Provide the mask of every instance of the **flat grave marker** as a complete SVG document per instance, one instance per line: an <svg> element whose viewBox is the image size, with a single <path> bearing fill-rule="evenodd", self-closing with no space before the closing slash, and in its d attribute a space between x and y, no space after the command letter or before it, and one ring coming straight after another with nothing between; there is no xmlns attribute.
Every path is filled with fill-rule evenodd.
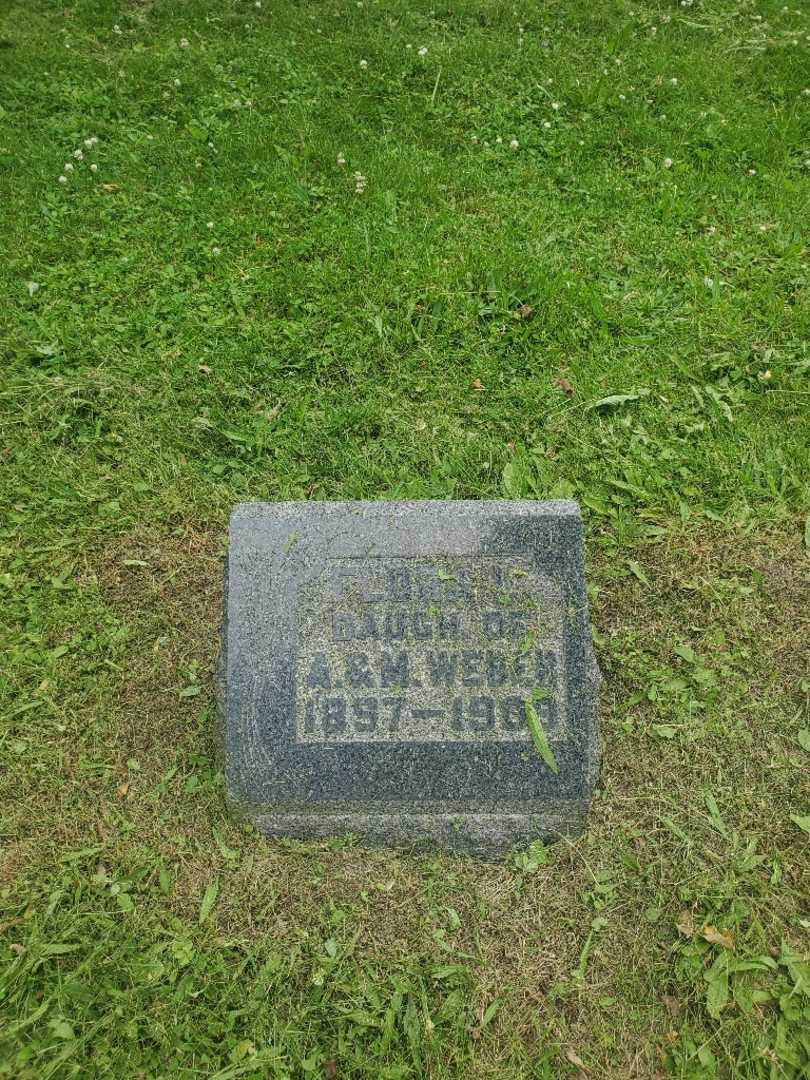
<svg viewBox="0 0 810 1080"><path fill-rule="evenodd" d="M267 835L308 838L353 833L365 841L400 846L423 842L487 857L536 840L577 834L583 827L599 760L596 699L599 680L588 623L582 556L582 521L573 502L422 502L243 504L231 516L221 666L228 798Z"/></svg>

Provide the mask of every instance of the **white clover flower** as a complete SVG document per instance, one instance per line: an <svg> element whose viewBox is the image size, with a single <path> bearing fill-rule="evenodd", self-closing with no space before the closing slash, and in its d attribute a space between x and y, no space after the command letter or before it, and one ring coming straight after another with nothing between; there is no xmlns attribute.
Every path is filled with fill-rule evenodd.
<svg viewBox="0 0 810 1080"><path fill-rule="evenodd" d="M368 68L368 61L364 59L362 59L359 63L360 69L364 70Z"/></svg>
<svg viewBox="0 0 810 1080"><path fill-rule="evenodd" d="M367 183L367 179L360 171L355 171L353 175L355 182L355 193L359 195L364 193Z"/></svg>
<svg viewBox="0 0 810 1080"><path fill-rule="evenodd" d="M77 160L82 160L84 156L82 149L76 149L73 154L73 157Z"/></svg>
<svg viewBox="0 0 810 1080"><path fill-rule="evenodd" d="M215 256L219 256L221 253L221 248L217 246L216 246L212 248L212 255Z"/></svg>
<svg viewBox="0 0 810 1080"><path fill-rule="evenodd" d="M213 221L209 221L206 227L211 231L214 227L214 223Z"/></svg>
<svg viewBox="0 0 810 1080"><path fill-rule="evenodd" d="M428 48L425 46L421 46L418 50L419 57L424 58L428 53Z"/></svg>
<svg viewBox="0 0 810 1080"><path fill-rule="evenodd" d="M122 30L118 24L114 24L113 29L113 33L117 34L118 35L122 34Z"/></svg>
<svg viewBox="0 0 810 1080"><path fill-rule="evenodd" d="M550 129L552 125L550 121L544 121L542 126L546 129Z"/></svg>
<svg viewBox="0 0 810 1080"><path fill-rule="evenodd" d="M554 111L558 111L559 110L561 106L559 102L552 102L551 107Z"/></svg>
<svg viewBox="0 0 810 1080"><path fill-rule="evenodd" d="M619 100L624 101L626 100L626 96L623 94L618 94Z"/></svg>
<svg viewBox="0 0 810 1080"><path fill-rule="evenodd" d="M189 41L186 37L182 37L179 42L179 47L184 48L189 48Z"/></svg>
<svg viewBox="0 0 810 1080"><path fill-rule="evenodd" d="M174 86L176 87L180 87L181 85L181 81L179 78L175 78L173 81Z"/></svg>
<svg viewBox="0 0 810 1080"><path fill-rule="evenodd" d="M406 46L406 50L411 50L413 46L412 45L411 43L407 43Z"/></svg>
<svg viewBox="0 0 810 1080"><path fill-rule="evenodd" d="M677 77L673 77L669 79L670 83L672 86L678 85L678 81Z"/></svg>
<svg viewBox="0 0 810 1080"><path fill-rule="evenodd" d="M665 158L663 163L665 168L670 169L673 165L673 161L671 158L667 157L668 158Z"/></svg>
<svg viewBox="0 0 810 1080"><path fill-rule="evenodd" d="M63 172L68 173L74 171L74 165L70 162L66 162L63 167Z"/></svg>
<svg viewBox="0 0 810 1080"><path fill-rule="evenodd" d="M258 9L262 8L262 4L261 0L255 0L255 4L254 6Z"/></svg>
<svg viewBox="0 0 810 1080"><path fill-rule="evenodd" d="M67 176L63 174L58 177L58 182L62 184L68 183L67 182Z"/></svg>
<svg viewBox="0 0 810 1080"><path fill-rule="evenodd" d="M98 172L98 165L95 163L91 163L90 166L90 171L94 173Z"/></svg>
<svg viewBox="0 0 810 1080"><path fill-rule="evenodd" d="M756 170L752 168L751 168L747 170L747 174L750 176L755 176L756 174Z"/></svg>
<svg viewBox="0 0 810 1080"><path fill-rule="evenodd" d="M503 141L502 137L501 136L497 136L495 140L496 145L501 145Z"/></svg>
<svg viewBox="0 0 810 1080"><path fill-rule="evenodd" d="M337 166L342 167L346 165L346 160L344 154L340 151L337 156Z"/></svg>
<svg viewBox="0 0 810 1080"><path fill-rule="evenodd" d="M510 148L514 151L519 150L519 144L518 139L514 138L510 141Z"/></svg>

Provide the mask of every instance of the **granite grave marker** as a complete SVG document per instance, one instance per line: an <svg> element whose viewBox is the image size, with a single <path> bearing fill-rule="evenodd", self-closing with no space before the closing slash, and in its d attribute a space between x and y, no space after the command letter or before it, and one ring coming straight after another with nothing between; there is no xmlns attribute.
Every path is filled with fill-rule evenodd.
<svg viewBox="0 0 810 1080"><path fill-rule="evenodd" d="M423 502L243 504L232 511L226 580L221 679L228 798L268 835L306 838L352 833L367 841L399 846L421 841L483 855L495 855L539 837L550 839L581 832L600 758L595 700L600 676L592 652L583 573L581 516L575 502Z"/></svg>

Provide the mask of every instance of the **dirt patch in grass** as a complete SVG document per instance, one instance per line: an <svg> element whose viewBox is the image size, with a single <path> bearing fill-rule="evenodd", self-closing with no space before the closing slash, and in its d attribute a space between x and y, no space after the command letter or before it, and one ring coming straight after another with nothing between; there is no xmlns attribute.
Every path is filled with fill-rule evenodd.
<svg viewBox="0 0 810 1080"><path fill-rule="evenodd" d="M84 579L97 581L108 603L122 612L149 616L164 615L175 628L188 632L196 627L198 634L207 636L220 620L222 575L226 539L219 529L198 526L162 533L142 527L118 537L114 544L86 557Z"/></svg>
<svg viewBox="0 0 810 1080"><path fill-rule="evenodd" d="M222 610L222 581L225 537L214 528L186 528L162 534L142 529L126 534L88 563L86 575L97 582L104 600L129 627L137 643L129 652L126 677L120 686L115 709L122 721L131 720L120 733L128 740L122 751L151 752L158 758L185 742L198 717L200 700L210 701L211 683L218 650Z"/></svg>

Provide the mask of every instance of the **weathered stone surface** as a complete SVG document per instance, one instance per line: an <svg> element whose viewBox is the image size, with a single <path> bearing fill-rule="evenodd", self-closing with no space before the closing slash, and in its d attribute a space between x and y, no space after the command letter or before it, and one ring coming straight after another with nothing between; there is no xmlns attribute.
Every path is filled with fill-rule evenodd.
<svg viewBox="0 0 810 1080"><path fill-rule="evenodd" d="M599 761L596 699L599 677L592 651L583 574L581 517L574 502L495 502L249 503L235 507L231 520L221 669L228 797L268 835L310 837L354 833L366 841L401 846L423 841L483 855L495 855L539 837L551 839L581 831ZM527 720L527 698L546 734L559 771L555 773L537 751Z"/></svg>

